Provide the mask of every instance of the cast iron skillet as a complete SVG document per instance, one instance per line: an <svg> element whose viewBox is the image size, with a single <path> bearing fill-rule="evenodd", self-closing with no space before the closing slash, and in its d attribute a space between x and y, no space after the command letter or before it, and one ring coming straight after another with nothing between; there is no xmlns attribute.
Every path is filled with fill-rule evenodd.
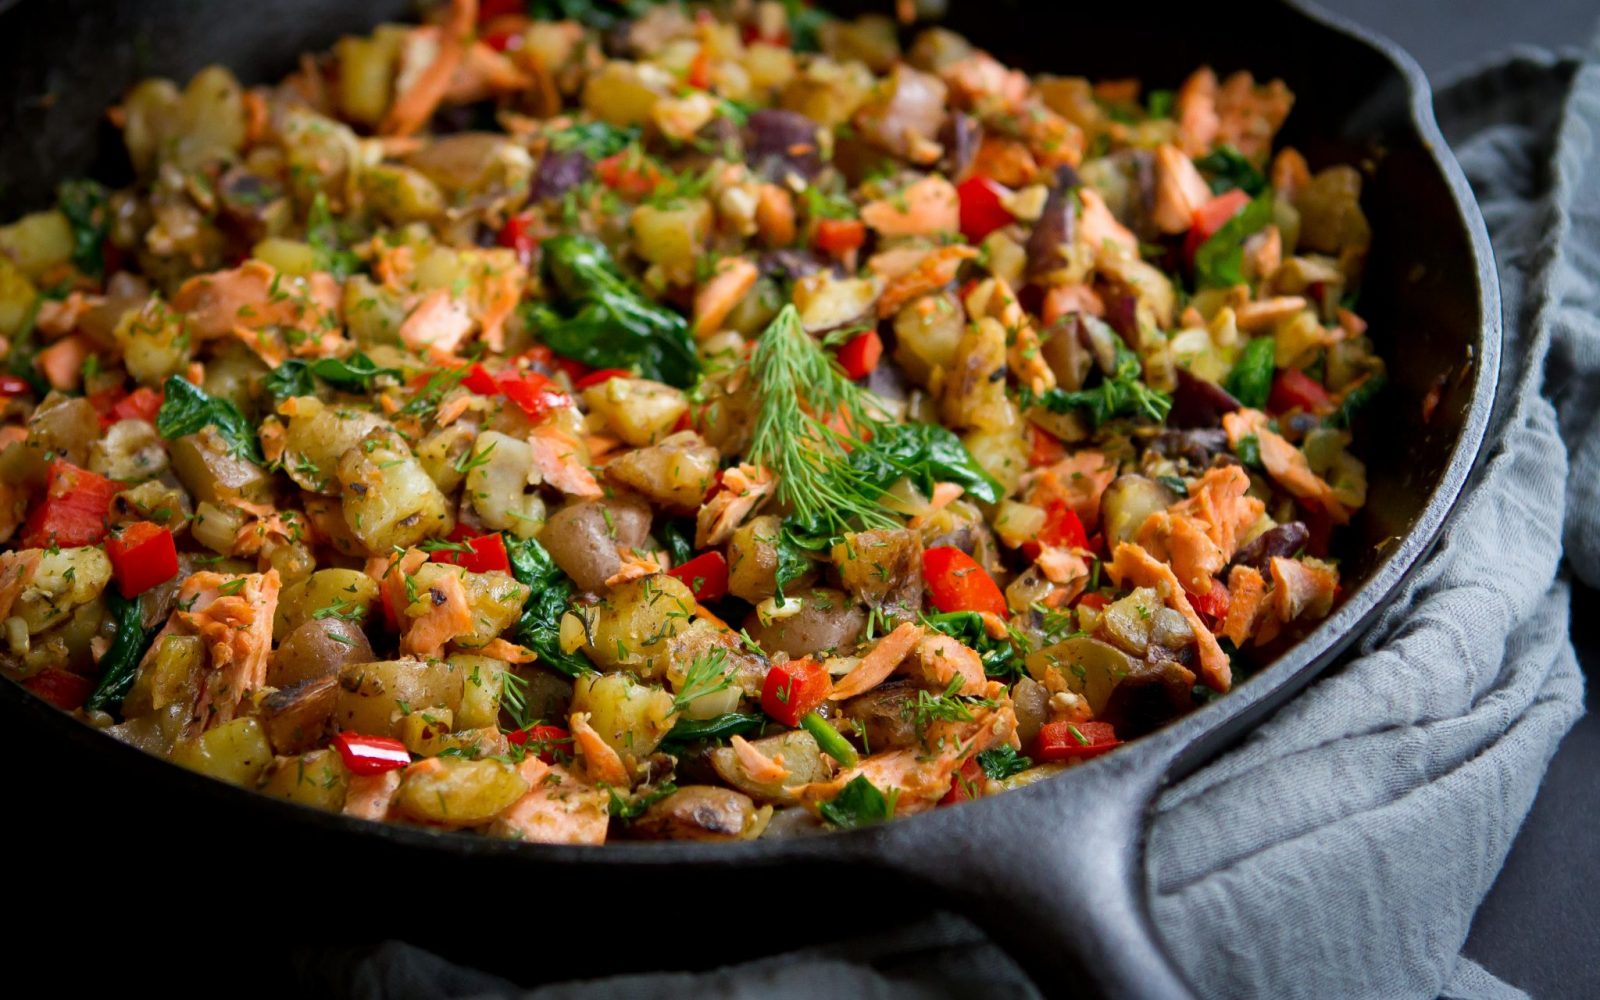
<svg viewBox="0 0 1600 1000"><path fill-rule="evenodd" d="M129 864L145 872L177 865L179 882L247 883L255 902L229 915L230 928L278 928L317 912L316 901L360 899L363 922L340 933L403 937L517 978L604 974L618 969L711 964L903 917L935 904L957 909L983 925L1048 991L1162 998L1189 995L1149 919L1141 858L1144 817L1156 792L1233 743L1334 661L1427 552L1471 472L1495 400L1501 315L1490 246L1472 196L1435 126L1423 74L1395 45L1302 2L1236 1L1224 17L1193 24L1191 11L1144 1L1070 14L1079 5L955 4L948 22L1005 60L1028 69L1142 78L1150 86L1173 86L1197 63L1285 78L1299 99L1284 136L1318 164L1365 161L1372 167L1364 201L1376 235L1361 302L1392 379L1357 435L1372 478L1369 502L1349 531L1343 555L1350 596L1316 631L1230 695L1115 753L1024 790L874 829L819 838L726 845L619 843L601 849L524 845L361 823L304 810L204 780L101 737L8 684L0 684L5 739L49 768L17 779L10 801L51 816L55 849L80 852L99 887ZM184 78L206 63L231 65L247 83L278 78L299 54L405 10L404 1L262 0L250 4L113 0L0 1L0 114L0 214L6 217L47 202L58 179L87 171L116 176L117 147L99 115L130 83L149 72ZM478 920L481 899L526 901L532 921ZM1437 385L1443 393L1430 421L1421 420L1421 399Z"/></svg>

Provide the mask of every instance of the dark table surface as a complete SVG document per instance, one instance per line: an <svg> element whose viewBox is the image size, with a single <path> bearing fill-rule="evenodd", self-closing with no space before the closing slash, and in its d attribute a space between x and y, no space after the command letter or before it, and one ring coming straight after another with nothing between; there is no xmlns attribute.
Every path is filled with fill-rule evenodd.
<svg viewBox="0 0 1600 1000"><path fill-rule="evenodd" d="M1594 950L1600 936L1600 843L1592 824L1600 812L1600 715L1582 717L1558 750L1537 799L1495 885L1478 914L1465 947L1466 955L1540 1000L1600 997L1600 959ZM1433 79L1516 44L1531 44L1559 50L1591 41L1600 5L1592 0L1321 0L1323 5L1379 30L1409 50ZM1600 593L1579 587L1572 598L1573 636L1590 690L1600 679Z"/></svg>

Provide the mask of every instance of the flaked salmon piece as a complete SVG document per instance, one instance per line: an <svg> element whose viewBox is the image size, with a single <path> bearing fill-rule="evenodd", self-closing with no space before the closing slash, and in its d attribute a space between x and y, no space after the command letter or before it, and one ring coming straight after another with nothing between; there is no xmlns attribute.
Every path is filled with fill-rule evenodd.
<svg viewBox="0 0 1600 1000"><path fill-rule="evenodd" d="M590 723L590 712L577 712L569 715L569 730L582 757L586 773L596 782L624 789L631 787L631 777L618 752L603 740Z"/></svg>
<svg viewBox="0 0 1600 1000"><path fill-rule="evenodd" d="M606 579L605 585L609 587L663 572L667 567L651 555L641 553L630 546L618 545L617 550L621 565L618 571Z"/></svg>
<svg viewBox="0 0 1600 1000"><path fill-rule="evenodd" d="M1228 578L1229 594L1229 608L1219 634L1228 639L1238 648L1242 648L1247 638L1253 633L1262 610L1266 589L1265 582L1260 572L1251 566L1239 565L1231 570Z"/></svg>
<svg viewBox="0 0 1600 1000"><path fill-rule="evenodd" d="M586 462L581 442L560 427L547 421L535 427L529 434L528 441L534 452L534 467L541 481L569 495L590 499L600 498L605 494Z"/></svg>
<svg viewBox="0 0 1600 1000"><path fill-rule="evenodd" d="M261 444L263 455L269 463L277 464L281 459L286 447L287 433L287 428L282 422L269 420L262 423L258 430L258 436Z"/></svg>
<svg viewBox="0 0 1600 1000"><path fill-rule="evenodd" d="M1309 166L1303 154L1291 147L1285 147L1276 154L1270 167L1270 183L1276 195L1293 203L1298 200L1298 196L1311 181Z"/></svg>
<svg viewBox="0 0 1600 1000"><path fill-rule="evenodd" d="M0 621L10 617L10 612L17 599L35 576L43 556L43 549L24 549L0 553Z"/></svg>
<svg viewBox="0 0 1600 1000"><path fill-rule="evenodd" d="M233 269L200 274L185 281L173 298L173 307L187 315L188 327L200 339L237 335L242 331L256 332L272 327L291 327L315 336L306 339L314 353L320 352L319 337L331 332L336 338L340 329L341 284L329 274L319 271L306 276L284 274L263 261L251 259Z"/></svg>
<svg viewBox="0 0 1600 1000"><path fill-rule="evenodd" d="M387 818L393 801L398 792L402 778L402 769L395 769L378 774L350 776L342 813L347 816L374 821L381 821Z"/></svg>
<svg viewBox="0 0 1600 1000"><path fill-rule="evenodd" d="M1257 440L1262 463L1270 477L1293 496L1323 510L1335 524L1347 524L1351 513L1338 498L1332 486L1312 471L1304 453L1270 428L1266 415L1256 410L1246 408L1224 415L1223 422L1231 447L1237 449L1240 440L1253 435Z"/></svg>
<svg viewBox="0 0 1600 1000"><path fill-rule="evenodd" d="M1052 286L1046 293L1042 309L1042 318L1047 326L1055 323L1058 319L1074 313L1102 317L1106 315L1106 306L1101 296L1088 285L1079 283Z"/></svg>
<svg viewBox="0 0 1600 1000"><path fill-rule="evenodd" d="M86 336L75 334L62 338L39 351L34 360L52 388L62 391L74 391L81 385L83 365L89 356L94 353L92 345Z"/></svg>
<svg viewBox="0 0 1600 1000"><path fill-rule="evenodd" d="M1162 144L1155 150L1155 202L1151 218L1160 232L1171 235L1188 231L1193 224L1195 212L1207 203L1212 197L1211 189L1188 155L1174 145Z"/></svg>
<svg viewBox="0 0 1600 1000"><path fill-rule="evenodd" d="M976 652L950 636L935 632L923 635L916 644L911 655L898 666L926 687L946 691L957 676L962 680L955 693L963 695L978 695L985 689L986 679L981 659Z"/></svg>
<svg viewBox="0 0 1600 1000"><path fill-rule="evenodd" d="M475 40L466 46L441 101L453 105L478 103L498 96L532 88L534 79L521 70L514 61L483 42Z"/></svg>
<svg viewBox="0 0 1600 1000"><path fill-rule="evenodd" d="M752 780L768 784L780 784L790 777L791 772L778 761L768 756L750 743L741 735L736 734L730 738L730 746L734 751L742 767Z"/></svg>
<svg viewBox="0 0 1600 1000"><path fill-rule="evenodd" d="M474 622L468 598L460 577L454 573L444 573L437 577L418 597L418 602L428 606L424 613L411 620L401 639L400 648L403 655L427 658L440 657L447 643L472 631Z"/></svg>
<svg viewBox="0 0 1600 1000"><path fill-rule="evenodd" d="M1119 543L1106 570L1118 586L1141 586L1154 588L1169 607L1181 614L1194 632L1199 656L1200 676L1214 690L1225 692L1231 687L1231 668L1228 657L1189 601L1185 591L1170 566L1156 559L1136 543Z"/></svg>
<svg viewBox="0 0 1600 1000"><path fill-rule="evenodd" d="M400 339L412 350L425 355L436 362L454 358L457 349L471 333L474 322L465 302L452 296L448 290L436 289L424 295L402 323L398 332Z"/></svg>
<svg viewBox="0 0 1600 1000"><path fill-rule="evenodd" d="M962 263L967 260L977 258L977 248L961 245L952 245L937 248L925 254L913 268L889 281L878 301L878 314L880 318L890 317L911 300L944 287L953 282Z"/></svg>
<svg viewBox="0 0 1600 1000"><path fill-rule="evenodd" d="M696 549L722 545L746 519L763 505L776 488L775 476L763 467L749 463L742 463L725 471L718 488L701 506L696 517Z"/></svg>
<svg viewBox="0 0 1600 1000"><path fill-rule="evenodd" d="M866 261L866 267L886 284L912 271L932 252L932 247L912 245L893 247L876 253Z"/></svg>
<svg viewBox="0 0 1600 1000"><path fill-rule="evenodd" d="M1293 107L1294 96L1280 79L1258 85L1250 72L1240 70L1230 75L1216 90L1215 105L1218 123L1216 138L1219 142L1231 145L1246 157L1259 162L1270 150L1273 138Z"/></svg>
<svg viewBox="0 0 1600 1000"><path fill-rule="evenodd" d="M1269 569L1273 584L1269 599L1272 610L1279 620L1286 623L1303 616L1318 618L1325 617L1331 609L1338 584L1338 573L1336 569L1317 560L1274 557L1270 560Z"/></svg>
<svg viewBox="0 0 1600 1000"><path fill-rule="evenodd" d="M479 327L481 338L491 351L503 352L505 348L505 323L516 310L528 281L528 271L518 260L514 251L501 247L462 254L471 262L472 281L468 284L466 293L469 309Z"/></svg>
<svg viewBox="0 0 1600 1000"><path fill-rule="evenodd" d="M828 781L807 784L794 790L799 800L815 808L837 796L855 777L864 777L886 795L895 796L895 815L910 815L930 808L949 791L955 773L969 757L1002 744L1015 742L1016 717L1009 699L1003 699L1003 685L993 708L976 703L971 710L972 721L936 722L928 727L925 742L929 749L910 748L875 754L864 759L857 767L846 769Z"/></svg>
<svg viewBox="0 0 1600 1000"><path fill-rule="evenodd" d="M1026 74L1006 66L989 54L979 51L956 61L941 69L939 75L949 87L958 106L970 108L981 104L996 111L1013 111L1021 107L1028 95L1031 85Z"/></svg>
<svg viewBox="0 0 1600 1000"><path fill-rule="evenodd" d="M1109 251L1121 255L1130 255L1136 258L1138 254L1138 239L1130 230L1120 223L1099 194L1093 187L1085 185L1079 189L1078 194L1082 210L1078 219L1077 238L1098 258Z"/></svg>
<svg viewBox="0 0 1600 1000"><path fill-rule="evenodd" d="M1073 511L1087 531L1093 532L1098 525L1101 496L1117 475L1117 465L1099 450L1082 449L1057 462L1024 475L1023 484L1031 504L1047 508L1052 501L1062 501Z"/></svg>
<svg viewBox="0 0 1600 1000"><path fill-rule="evenodd" d="M1055 374L1044 358L1041 341L1034 323L1007 282L1003 278L995 277L980 282L964 299L970 317L986 316L998 320L1006 331L1009 343L1007 361L1019 380L1035 393L1044 393L1056 387Z"/></svg>
<svg viewBox="0 0 1600 1000"><path fill-rule="evenodd" d="M1264 508L1260 501L1246 495L1250 485L1248 475L1237 464L1210 469L1191 489L1191 496L1166 510L1151 514L1137 532L1136 541L1156 558L1170 563L1183 586L1191 593L1202 595L1210 592L1212 578L1225 567L1237 549L1239 537L1258 521Z"/></svg>
<svg viewBox="0 0 1600 1000"><path fill-rule="evenodd" d="M396 83L398 94L381 123L380 134L405 136L417 132L427 123L446 95L462 61L477 18L477 0L452 0L448 15L443 27L420 27L409 33L402 51L402 67Z"/></svg>
<svg viewBox="0 0 1600 1000"><path fill-rule="evenodd" d="M1059 586L1063 586L1078 583L1080 592L1089 575L1089 568L1083 557L1071 549L1061 546L1041 545L1039 556L1034 560L1047 580Z"/></svg>
<svg viewBox="0 0 1600 1000"><path fill-rule="evenodd" d="M586 844L599 845L605 842L609 825L609 797L605 791L584 782L572 771L561 765L546 765L536 757L529 756L518 766L519 773L530 785L529 791L499 815L488 828L491 835L534 843Z"/></svg>
<svg viewBox="0 0 1600 1000"><path fill-rule="evenodd" d="M89 296L79 291L72 291L63 299L39 299L34 318L34 328L49 340L73 332L84 315L93 307L105 301L104 296Z"/></svg>
<svg viewBox="0 0 1600 1000"><path fill-rule="evenodd" d="M1269 225L1263 230L1246 239L1243 250L1250 272L1264 282L1270 282L1273 277L1281 268L1283 257L1283 246L1281 233L1276 225Z"/></svg>
<svg viewBox="0 0 1600 1000"><path fill-rule="evenodd" d="M411 602L405 581L430 559L428 555L415 547L404 552L372 557L367 561L365 572L378 582L381 598L386 608L402 612Z"/></svg>
<svg viewBox="0 0 1600 1000"><path fill-rule="evenodd" d="M703 338L720 331L724 322L733 309L744 299L759 277L759 271L753 263L740 257L724 257L717 261L713 274L694 295L692 332L698 338Z"/></svg>
<svg viewBox="0 0 1600 1000"><path fill-rule="evenodd" d="M241 703L250 693L263 686L272 645L272 625L281 585L276 569L264 573L231 575L202 570L190 575L179 587L177 607L166 629L176 626L202 639L208 652L209 666L193 716L202 729L233 720ZM145 660L154 654L160 643L154 643Z"/></svg>
<svg viewBox="0 0 1600 1000"><path fill-rule="evenodd" d="M757 188L756 222L757 230L766 244L773 249L793 245L797 237L797 225L794 199L788 190L776 184L766 183Z"/></svg>
<svg viewBox="0 0 1600 1000"><path fill-rule="evenodd" d="M1210 151L1220 129L1220 121L1217 109L1218 78L1210 67L1202 67L1188 77L1177 92L1174 102L1174 114L1183 151L1191 157L1202 156Z"/></svg>
<svg viewBox="0 0 1600 1000"><path fill-rule="evenodd" d="M892 674L923 637L925 630L912 622L905 622L883 638L847 674L834 684L829 699L840 701L857 696L878 686Z"/></svg>
<svg viewBox="0 0 1600 1000"><path fill-rule="evenodd" d="M861 208L860 219L883 236L918 235L931 236L959 231L959 197L954 186L942 177L931 175L916 181L893 197L869 202Z"/></svg>
<svg viewBox="0 0 1600 1000"><path fill-rule="evenodd" d="M513 664L523 664L536 662L538 658L537 653L532 650L499 637L496 637L480 646L471 646L471 652Z"/></svg>

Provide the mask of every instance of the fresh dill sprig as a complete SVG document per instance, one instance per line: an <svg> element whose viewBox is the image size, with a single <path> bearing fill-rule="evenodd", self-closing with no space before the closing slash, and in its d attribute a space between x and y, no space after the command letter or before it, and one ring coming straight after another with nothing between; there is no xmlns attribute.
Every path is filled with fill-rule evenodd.
<svg viewBox="0 0 1600 1000"><path fill-rule="evenodd" d="M727 649L717 647L694 657L685 671L684 683L674 699L672 712L681 713L700 698L717 693L730 687L733 681L731 674L727 669Z"/></svg>
<svg viewBox="0 0 1600 1000"><path fill-rule="evenodd" d="M747 458L776 474L778 499L793 510L798 521L844 529L857 519L866 528L893 528L898 522L878 503L883 491L849 463L850 453L888 423L889 417L862 388L849 379L820 344L804 330L794 305L786 305L756 342L749 368L760 403Z"/></svg>

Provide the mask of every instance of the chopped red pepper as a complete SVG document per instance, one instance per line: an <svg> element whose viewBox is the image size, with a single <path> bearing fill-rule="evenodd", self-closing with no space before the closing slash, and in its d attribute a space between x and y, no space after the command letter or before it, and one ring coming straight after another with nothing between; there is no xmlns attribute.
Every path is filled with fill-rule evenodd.
<svg viewBox="0 0 1600 1000"><path fill-rule="evenodd" d="M10 374L0 375L0 397L11 397L26 394L32 392L32 386L28 381L20 376Z"/></svg>
<svg viewBox="0 0 1600 1000"><path fill-rule="evenodd" d="M572 739L566 728L550 725L536 725L517 730L506 734L509 742L531 747L540 760L552 765L563 758L570 758L571 754Z"/></svg>
<svg viewBox="0 0 1600 1000"><path fill-rule="evenodd" d="M574 381L574 388L579 391L601 384L618 377L629 378L634 374L626 369L614 368L607 368L590 372Z"/></svg>
<svg viewBox="0 0 1600 1000"><path fill-rule="evenodd" d="M882 356L884 348L882 340L876 331L868 330L858 335L840 348L837 353L837 360L848 377L853 380L859 380L865 378L875 370Z"/></svg>
<svg viewBox="0 0 1600 1000"><path fill-rule="evenodd" d="M81 707L93 691L94 683L89 679L68 671L56 668L48 668L23 681L22 686L40 698L65 711L72 711Z"/></svg>
<svg viewBox="0 0 1600 1000"><path fill-rule="evenodd" d="M685 583L691 590L698 601L714 601L726 596L728 589L728 566L725 556L719 551L707 551L668 571L670 575Z"/></svg>
<svg viewBox="0 0 1600 1000"><path fill-rule="evenodd" d="M1057 761L1092 758L1110 750L1121 744L1111 724L1103 722L1051 722L1043 725L1039 732L1033 757L1041 761Z"/></svg>
<svg viewBox="0 0 1600 1000"><path fill-rule="evenodd" d="M940 801L940 805L951 805L974 800L980 796L981 784L985 777L983 770L975 758L969 757L953 777L951 788Z"/></svg>
<svg viewBox="0 0 1600 1000"><path fill-rule="evenodd" d="M817 220L813 240L813 244L816 249L835 258L842 258L861 247L865 243L866 230L863 222L853 219L825 219Z"/></svg>
<svg viewBox="0 0 1600 1000"><path fill-rule="evenodd" d="M1228 587L1220 580L1213 578L1211 582L1211 589L1203 595L1188 594L1188 599L1193 609L1207 619L1213 626L1227 617L1230 604L1230 593Z"/></svg>
<svg viewBox="0 0 1600 1000"><path fill-rule="evenodd" d="M110 410L110 414L116 421L136 419L154 423L158 412L164 402L164 392L141 386L119 400Z"/></svg>
<svg viewBox="0 0 1600 1000"><path fill-rule="evenodd" d="M332 739L332 744L339 753L347 770L354 775L375 775L407 766L411 763L410 753L401 741L388 737L357 734L350 732L341 732Z"/></svg>
<svg viewBox="0 0 1600 1000"><path fill-rule="evenodd" d="M448 537L448 541L465 545L468 551L452 550L436 550L431 555L431 560L460 566L473 574L496 571L510 573L510 563L503 536L497 532L474 536L465 528L458 526Z"/></svg>
<svg viewBox="0 0 1600 1000"><path fill-rule="evenodd" d="M171 530L148 521L138 521L107 538L106 547L122 597L131 599L177 575L180 567Z"/></svg>
<svg viewBox="0 0 1600 1000"><path fill-rule="evenodd" d="M53 545L65 548L97 544L107 533L107 517L112 499L121 488L119 484L57 458L49 464L46 496L29 514L20 542L24 548L45 548Z"/></svg>
<svg viewBox="0 0 1600 1000"><path fill-rule="evenodd" d="M639 198L651 194L662 180L661 170L648 160L631 151L624 151L602 159L595 164L596 175L604 185L624 195Z"/></svg>
<svg viewBox="0 0 1600 1000"><path fill-rule="evenodd" d="M1030 423L1029 430L1031 447L1029 461L1030 467L1037 467L1055 464L1066 457L1065 445L1054 435Z"/></svg>
<svg viewBox="0 0 1600 1000"><path fill-rule="evenodd" d="M527 6L525 0L479 0L477 19L479 24L485 24L499 17L510 15L522 15L527 13Z"/></svg>
<svg viewBox="0 0 1600 1000"><path fill-rule="evenodd" d="M1250 202L1250 196L1241 189L1235 188L1211 199L1194 212L1191 227L1185 237L1184 250L1185 258L1192 261L1197 249Z"/></svg>
<svg viewBox="0 0 1600 1000"><path fill-rule="evenodd" d="M533 232L533 223L531 214L512 214L501 227L496 238L498 244L515 252L519 262L524 266L528 266L539 243Z"/></svg>
<svg viewBox="0 0 1600 1000"><path fill-rule="evenodd" d="M931 601L941 612L972 611L993 613L1004 618L1007 612L1005 600L999 588L987 572L966 553L952 546L941 546L927 549L923 555L923 570Z"/></svg>
<svg viewBox="0 0 1600 1000"><path fill-rule="evenodd" d="M1039 537L1042 543L1058 547L1088 549L1088 542L1086 530L1074 510L1061 500L1053 500L1046 507L1046 520Z"/></svg>
<svg viewBox="0 0 1600 1000"><path fill-rule="evenodd" d="M1009 190L995 181L980 174L975 174L958 184L957 191L960 200L959 215L961 232L970 244L978 244L991 233L1013 222L1016 218L1003 205L1002 198L1010 194Z"/></svg>
<svg viewBox="0 0 1600 1000"><path fill-rule="evenodd" d="M709 90L711 85L711 60L710 53L706 47L702 46L690 63L686 77L687 86L701 90Z"/></svg>
<svg viewBox="0 0 1600 1000"><path fill-rule="evenodd" d="M1275 416L1296 409L1309 414L1318 414L1327 410L1331 403L1330 394L1321 384L1301 371L1290 369L1279 372L1273 382L1268 401L1268 411Z"/></svg>
<svg viewBox="0 0 1600 1000"><path fill-rule="evenodd" d="M1098 611L1106 607L1109 603L1109 599L1102 593L1093 591L1082 594L1074 606L1081 608L1087 608Z"/></svg>
<svg viewBox="0 0 1600 1000"><path fill-rule="evenodd" d="M461 382L463 386L481 395L503 395L516 404L532 419L540 419L552 410L572 404L572 398L556 387L552 379L540 372L510 368L492 374L480 364L475 363Z"/></svg>
<svg viewBox="0 0 1600 1000"><path fill-rule="evenodd" d="M761 700L763 710L775 720L789 727L797 727L802 717L814 710L826 700L832 686L830 675L816 660L809 658L773 665L764 682Z"/></svg>

